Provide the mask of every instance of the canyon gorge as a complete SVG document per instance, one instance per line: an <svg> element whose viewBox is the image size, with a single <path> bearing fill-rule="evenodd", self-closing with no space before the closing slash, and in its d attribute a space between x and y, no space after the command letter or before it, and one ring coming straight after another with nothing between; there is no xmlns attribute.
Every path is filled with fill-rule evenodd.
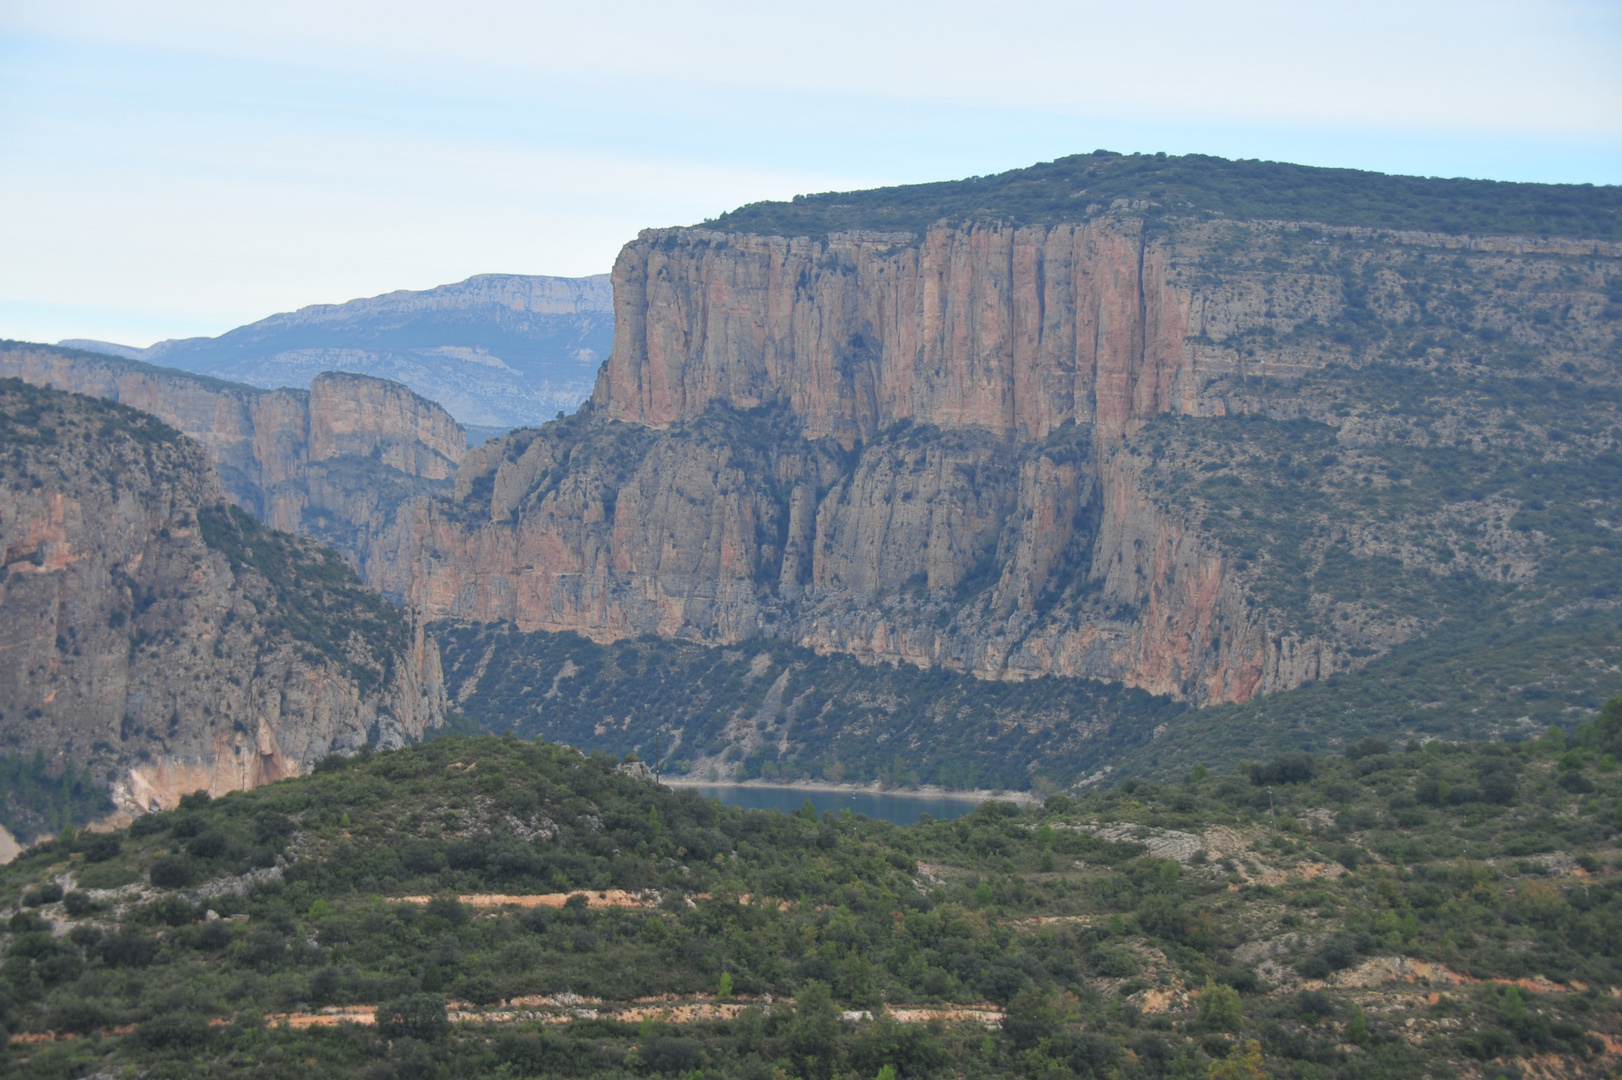
<svg viewBox="0 0 1622 1080"><path fill-rule="evenodd" d="M1173 477L1234 472L1227 419L1310 424L1338 458L1325 479L1382 492L1402 483L1351 464L1371 445L1457 446L1462 426L1512 442L1503 413L1451 394L1451 432L1366 399L1362 373L1391 370L1465 382L1511 363L1517 375L1608 388L1594 404L1596 447L1607 446L1615 326L1605 316L1619 248L1616 243L1386 232L1303 223L1156 220L1121 205L1063 225L938 224L920 235L854 231L800 239L695 228L645 231L615 266L616 342L589 406L575 417L474 448L448 497L416 502L372 561L377 583L431 617L512 622L523 630L574 631L604 642L648 633L724 645L764 634L815 650L1013 679L1052 675L1108 679L1204 705L1247 700L1353 669L1428 628L1412 610L1325 583L1293 605L1270 602L1266 579L1306 555L1303 578L1356 519L1318 511L1300 551L1256 553L1262 533L1225 545L1212 499L1170 500ZM1419 523L1415 516L1350 550L1369 569ZM1401 572L1432 578L1459 572L1417 547L1399 558ZM1537 555L1502 528L1488 541L1524 574ZM1488 516L1472 505L1405 507L1404 515ZM1281 469L1274 458L1250 482L1265 487Z"/></svg>
<svg viewBox="0 0 1622 1080"><path fill-rule="evenodd" d="M328 753L415 741L444 718L438 649L420 625L362 585L334 551L311 541L269 529L227 501L212 465L199 445L146 413L95 399L40 389L9 379L0 382L0 610L0 750L44 755L52 766L68 761L111 789L116 806L134 812L173 807L181 794L200 789L216 794L306 772Z"/></svg>
<svg viewBox="0 0 1622 1080"><path fill-rule="evenodd" d="M1311 185L1350 182L1312 169L1276 191L1269 167L1220 163L1253 187L1191 186L1177 171L1216 168L1093 155L981 180L753 205L698 227L646 230L622 249L612 274L613 348L578 412L469 447L451 414L401 385L359 375L320 374L307 390L262 390L69 349L9 343L0 349L0 375L131 404L195 438L217 467L225 498L270 526L329 544L414 627L420 686L437 686L438 642L460 642L444 692L486 726L530 729L578 668L550 644L518 646L494 633L610 645L656 639L712 650L727 680L775 679L752 728L734 716L703 737L697 766L728 771L798 708L793 651L998 683L1092 680L1154 695L1156 706L1087 689L993 712L985 724L1099 739L1106 712L1124 746L1180 737L1167 706L1233 719L1232 730L1260 731L1273 701L1316 702L1326 739L1352 723L1489 735L1590 710L1617 667L1609 636L1570 637L1614 607L1622 573L1613 522L1622 520L1621 245L1612 208L1512 186L1484 193L1452 181L1362 180L1377 197L1326 202ZM1441 669L1401 658L1497 628L1541 627L1517 647L1512 684L1472 667L1453 689L1415 691L1433 711L1361 719L1334 687L1368 669L1389 686ZM581 729L614 748L643 747L660 704L640 699L639 713ZM913 693L977 716L972 688L932 697L919 687L880 694L897 725ZM523 666L526 649L547 659L495 695L492 656ZM812 777L840 772L831 751L794 766ZM841 675L850 707L868 708L859 676ZM583 693L570 724L612 697ZM909 727L909 754L928 757L929 738Z"/></svg>

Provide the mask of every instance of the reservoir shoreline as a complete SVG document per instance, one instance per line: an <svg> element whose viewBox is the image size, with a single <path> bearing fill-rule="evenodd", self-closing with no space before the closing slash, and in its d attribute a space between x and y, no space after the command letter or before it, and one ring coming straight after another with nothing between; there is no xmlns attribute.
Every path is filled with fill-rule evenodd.
<svg viewBox="0 0 1622 1080"><path fill-rule="evenodd" d="M991 801L1011 802L1026 805L1042 801L1035 793L1019 791L997 791L989 789L950 789L929 785L912 788L885 788L875 784L862 784L807 781L776 782L758 781L713 781L683 777L660 776L658 782L669 787L700 788L731 788L751 790L801 791L828 795L845 794L900 798L933 799L950 799L976 803Z"/></svg>
<svg viewBox="0 0 1622 1080"><path fill-rule="evenodd" d="M808 801L817 813L852 813L901 825L915 824L927 817L939 821L949 821L975 812L993 793L972 791L882 789L875 786L851 784L816 784L804 782L727 784L695 781L682 778L670 783L671 788L689 790L739 808L793 814ZM1033 801L1028 793L1016 793L1021 803Z"/></svg>

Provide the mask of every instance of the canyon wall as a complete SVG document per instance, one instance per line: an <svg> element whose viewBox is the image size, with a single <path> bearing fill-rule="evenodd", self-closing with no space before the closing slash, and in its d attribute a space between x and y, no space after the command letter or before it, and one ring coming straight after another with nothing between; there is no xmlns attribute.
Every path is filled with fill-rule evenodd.
<svg viewBox="0 0 1622 1080"><path fill-rule="evenodd" d="M1362 398L1355 373L1372 364L1464 377L1498 367L1560 380L1614 379L1605 317L1610 248L1407 234L1279 222L1151 221L1119 206L1067 225L939 224L922 235L849 233L810 239L679 229L647 231L623 250L614 270L616 344L587 409L567 420L507 436L468 453L449 497L417 502L369 552L371 579L431 617L510 622L525 630L575 631L603 641L650 633L722 645L765 634L823 651L1015 679L1052 675L1104 678L1202 704L1242 701L1350 669L1425 629L1413 612L1277 585L1258 593L1263 576L1288 577L1268 535L1238 536L1216 500L1170 496L1187 478L1227 469L1223 417L1309 418L1333 439L1406 438L1389 407Z"/></svg>
<svg viewBox="0 0 1622 1080"><path fill-rule="evenodd" d="M1168 274L1168 248L1149 239L1141 220L1110 217L1086 224L1019 228L997 224L932 229L918 242L909 234L837 234L824 241L714 233L700 229L647 231L623 250L615 267L615 348L599 379L594 402L612 419L662 426L694 418L713 400L748 409L766 402L785 401L802 420L808 438L832 437L848 448L901 419L955 428L972 426L1023 440L1043 439L1066 421L1091 423L1101 439L1118 439L1152 416L1191 405L1195 378L1184 346L1192 313L1190 294L1175 288Z"/></svg>
<svg viewBox="0 0 1622 1080"><path fill-rule="evenodd" d="M308 534L336 546L360 565L372 537L385 531L399 505L414 497L448 491L466 442L463 430L445 410L396 383L361 375L329 372L314 377L309 390L266 390L81 351L6 342L0 346L0 377L15 377L33 385L109 399L149 413L197 441L212 458L227 498L277 529Z"/></svg>
<svg viewBox="0 0 1622 1080"><path fill-rule="evenodd" d="M47 391L7 379L0 387L0 666L0 749L70 760L109 782L120 805L137 811L174 806L179 795L199 788L218 794L305 772L326 753L352 751L369 741L398 746L443 722L444 698L437 648L418 625L363 586L329 549L268 528L227 503L212 465L200 446L150 416L103 401Z"/></svg>

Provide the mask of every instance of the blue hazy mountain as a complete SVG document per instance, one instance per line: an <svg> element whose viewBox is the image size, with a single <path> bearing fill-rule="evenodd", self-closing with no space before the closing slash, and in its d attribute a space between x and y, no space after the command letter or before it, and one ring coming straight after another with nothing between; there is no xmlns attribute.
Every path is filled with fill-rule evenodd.
<svg viewBox="0 0 1622 1080"><path fill-rule="evenodd" d="M579 278L488 274L424 291L400 291L334 305L315 305L273 316L214 337L167 340L144 349L76 338L64 344L264 387L308 387L315 374L329 370L355 372L398 381L440 404L467 427L503 429L535 424L572 410L591 393L597 369L609 352L613 334L612 295L608 274Z"/></svg>

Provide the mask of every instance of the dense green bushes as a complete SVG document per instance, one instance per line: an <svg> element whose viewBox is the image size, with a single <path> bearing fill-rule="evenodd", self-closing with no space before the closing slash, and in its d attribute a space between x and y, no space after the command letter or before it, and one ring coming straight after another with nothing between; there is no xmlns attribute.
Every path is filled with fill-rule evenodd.
<svg viewBox="0 0 1622 1080"><path fill-rule="evenodd" d="M14 906L0 971L0 1021L8 1030L108 1032L78 1043L13 1050L0 1061L14 1075L102 1055L168 1075L262 1075L314 1058L327 1075L681 1075L751 1076L948 1075L1202 1076L1248 1038L1277 1076L1417 1076L1447 1061L1488 1054L1591 1055L1591 1030L1612 1031L1619 1017L1598 988L1622 984L1622 877L1614 869L1622 774L1608 748L1622 701L1569 739L1557 731L1517 746L1358 742L1336 757L1281 754L1254 772L1195 769L1174 785L1137 780L1028 808L988 802L963 819L901 827L854 816L744 812L631 779L613 758L507 738L449 738L410 749L328 761L316 775L144 817L100 863L77 841L42 842L0 873L0 903ZM628 999L714 993L725 975L728 992L749 1007L734 1021L680 1025L577 1018L561 1031L522 1021L483 1029L444 1022L447 999L482 1008L529 994ZM1518 1004L1490 981L1417 1007L1401 992L1374 1009L1333 980L1390 955L1443 964L1471 978L1547 979L1572 988ZM163 889L150 898L18 905L70 873L152 870L183 858L201 883L258 874L244 894ZM981 1001L1004 1007L999 1029L842 1021L840 1011ZM350 1004L382 1006L377 1031L294 1031L262 1026L275 1013ZM454 899L460 893L573 892L563 907L474 911ZM590 907L584 894L614 887L657 889L648 907ZM1183 1013L1143 1015L1150 994L1191 993ZM1178 835L1216 846L1170 858L1149 848ZM1433 1033L1415 1047L1397 1032L1406 1015ZM1504 802L1488 799L1488 778L1502 779ZM1560 783L1581 775L1591 792Z"/></svg>
<svg viewBox="0 0 1622 1080"><path fill-rule="evenodd" d="M42 834L53 834L65 828L82 825L111 811L112 804L104 785L95 782L86 771L77 771L70 759L60 775L52 776L42 751L36 751L31 761L14 751L0 761L0 826L6 827L20 841L25 843Z"/></svg>
<svg viewBox="0 0 1622 1080"><path fill-rule="evenodd" d="M405 1036L428 1041L438 1038L449 1032L450 1027L444 998L432 993L418 993L403 996L380 1006L375 1015L379 1033L388 1038Z"/></svg>

